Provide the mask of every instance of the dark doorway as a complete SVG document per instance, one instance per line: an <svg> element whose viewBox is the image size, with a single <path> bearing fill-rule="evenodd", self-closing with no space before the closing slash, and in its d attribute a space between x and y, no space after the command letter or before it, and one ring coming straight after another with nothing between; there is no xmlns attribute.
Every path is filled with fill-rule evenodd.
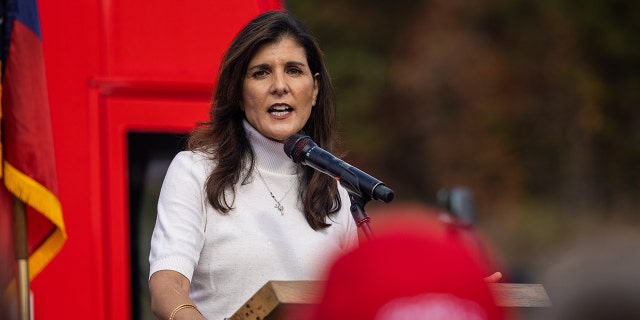
<svg viewBox="0 0 640 320"><path fill-rule="evenodd" d="M149 320L156 319L150 311L150 295L148 287L149 266L148 259L151 236L156 221L156 205L161 186L167 169L174 156L180 151L184 150L186 141L186 134L157 133L141 132L128 132L128 139L129 206L130 228L131 293L132 319Z"/></svg>

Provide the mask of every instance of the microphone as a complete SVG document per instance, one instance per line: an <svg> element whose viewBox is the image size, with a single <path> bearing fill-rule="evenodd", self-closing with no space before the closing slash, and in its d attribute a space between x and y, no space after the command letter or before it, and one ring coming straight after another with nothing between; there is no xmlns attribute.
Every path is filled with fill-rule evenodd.
<svg viewBox="0 0 640 320"><path fill-rule="evenodd" d="M380 181L358 169L350 165L319 147L310 137L297 134L293 134L286 139L284 145L284 150L288 157L292 159L295 163L300 163L311 167L332 177L337 179L345 189L347 189L350 193L376 200L380 200L387 203L393 200L394 194L393 190L387 187Z"/></svg>

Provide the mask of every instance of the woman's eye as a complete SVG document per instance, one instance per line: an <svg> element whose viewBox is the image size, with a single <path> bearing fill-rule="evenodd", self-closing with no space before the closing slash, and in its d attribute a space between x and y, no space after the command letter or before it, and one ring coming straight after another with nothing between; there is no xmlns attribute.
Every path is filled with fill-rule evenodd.
<svg viewBox="0 0 640 320"><path fill-rule="evenodd" d="M303 73L303 71L301 69L297 68L291 68L286 72L290 73L288 74L299 75Z"/></svg>
<svg viewBox="0 0 640 320"><path fill-rule="evenodd" d="M268 74L269 73L265 70L259 70L254 72L250 75L254 78L263 78L267 76Z"/></svg>

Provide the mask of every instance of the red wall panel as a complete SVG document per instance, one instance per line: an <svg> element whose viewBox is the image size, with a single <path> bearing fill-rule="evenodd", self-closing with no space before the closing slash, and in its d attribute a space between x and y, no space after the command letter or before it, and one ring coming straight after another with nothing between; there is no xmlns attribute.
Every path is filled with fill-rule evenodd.
<svg viewBox="0 0 640 320"><path fill-rule="evenodd" d="M201 120L206 117L208 109L208 101L193 99L138 99L134 97L106 97L97 107L102 110L99 131L102 138L100 142L104 156L100 162L100 172L94 175L95 179L101 181L103 186L103 195L106 201L102 202L103 221L102 230L103 237L102 241L104 273L102 279L106 295L106 303L109 307L105 311L106 319L121 319L130 312L131 305L130 282L130 248L128 200L127 145L127 133L131 131L164 132L188 132L193 126L195 120Z"/></svg>
<svg viewBox="0 0 640 320"><path fill-rule="evenodd" d="M84 316L101 314L104 308L104 293L97 280L103 269L95 247L102 234L98 232L101 225L90 200L99 195L100 191L89 187L87 178L92 157L89 132L88 79L100 71L98 32L99 28L98 5L97 1L65 1L39 0L39 4L47 82L51 109L52 125L58 173L58 190L69 238L60 252L42 272L32 281L34 319L79 319ZM104 319L97 315L96 319Z"/></svg>
<svg viewBox="0 0 640 320"><path fill-rule="evenodd" d="M105 16L106 32L107 74L114 74L122 76L148 76L172 80L211 81L216 70L222 53L242 24L251 19L258 9L256 1L185 1L181 2L157 1L112 1Z"/></svg>

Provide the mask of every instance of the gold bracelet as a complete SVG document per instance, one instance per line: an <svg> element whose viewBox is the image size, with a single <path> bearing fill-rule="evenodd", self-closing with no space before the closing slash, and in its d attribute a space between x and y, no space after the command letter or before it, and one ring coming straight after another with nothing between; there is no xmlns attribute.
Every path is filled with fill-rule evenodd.
<svg viewBox="0 0 640 320"><path fill-rule="evenodd" d="M169 318L169 320L173 320L177 312L183 309L189 308L193 308L194 309L200 313L200 312L195 305L191 304L182 304L173 309L173 310Z"/></svg>

